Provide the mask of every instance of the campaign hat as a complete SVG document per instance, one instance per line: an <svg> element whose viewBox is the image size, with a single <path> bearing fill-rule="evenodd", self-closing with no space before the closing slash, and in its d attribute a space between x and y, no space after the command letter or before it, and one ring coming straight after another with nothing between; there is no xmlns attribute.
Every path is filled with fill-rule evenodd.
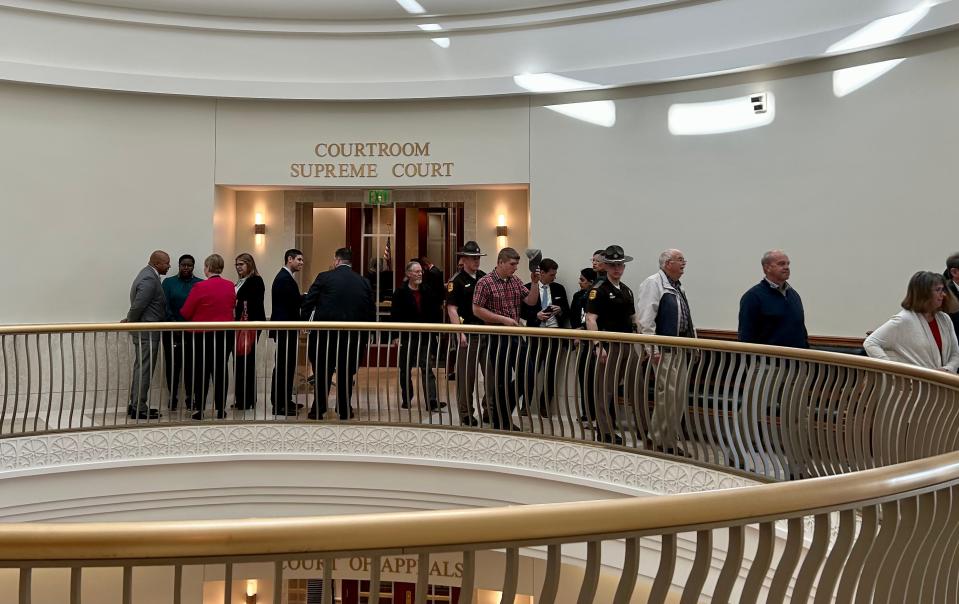
<svg viewBox="0 0 959 604"><path fill-rule="evenodd" d="M471 240L466 242L462 248L458 251L457 256L466 256L477 257L486 256L486 254L481 252L481 248L476 242Z"/></svg>
<svg viewBox="0 0 959 604"><path fill-rule="evenodd" d="M633 257L626 255L622 247L618 245L609 245L604 251L602 255L602 262L609 264L619 264L633 261Z"/></svg>

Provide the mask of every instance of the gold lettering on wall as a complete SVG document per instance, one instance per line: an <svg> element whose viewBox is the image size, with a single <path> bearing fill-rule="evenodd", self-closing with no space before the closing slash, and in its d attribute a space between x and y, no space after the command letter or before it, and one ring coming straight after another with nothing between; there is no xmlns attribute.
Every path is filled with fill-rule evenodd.
<svg viewBox="0 0 959 604"><path fill-rule="evenodd" d="M389 168L391 175L396 178L409 179L432 179L451 178L455 162L421 161L431 157L431 141L386 142L376 141L374 142L319 142L313 148L314 157L322 159L323 163L309 162L294 162L289 165L289 177L300 179L363 179L378 178L380 169L379 158L403 158L410 161L392 162Z"/></svg>

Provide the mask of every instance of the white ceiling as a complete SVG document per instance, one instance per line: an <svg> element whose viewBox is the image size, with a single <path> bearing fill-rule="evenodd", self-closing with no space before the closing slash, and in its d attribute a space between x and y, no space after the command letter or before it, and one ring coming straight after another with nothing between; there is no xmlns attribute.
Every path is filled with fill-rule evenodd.
<svg viewBox="0 0 959 604"><path fill-rule="evenodd" d="M312 99L370 99L439 98L529 94L512 77L520 74L550 72L585 82L584 87L615 87L692 78L820 58L838 41L881 20L924 6L921 18L897 36L924 36L943 32L959 25L959 0L613 0L586 2L555 0L419 0L427 15L412 16L393 0L0 0L0 80L130 91L224 97ZM437 23L441 31L421 31L418 24ZM872 45L894 44L896 35Z"/></svg>
<svg viewBox="0 0 959 604"><path fill-rule="evenodd" d="M408 13L394 0L149 0L85 0L74 3L160 12L229 17L271 19L349 20L388 20L410 17ZM464 16L533 10L550 9L566 5L589 4L616 4L608 2L585 3L578 0L422 0L419 4L426 10L426 15Z"/></svg>

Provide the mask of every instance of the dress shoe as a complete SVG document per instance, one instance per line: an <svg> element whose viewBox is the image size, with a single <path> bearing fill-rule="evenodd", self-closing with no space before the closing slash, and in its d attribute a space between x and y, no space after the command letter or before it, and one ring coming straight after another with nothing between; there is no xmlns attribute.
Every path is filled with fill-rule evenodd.
<svg viewBox="0 0 959 604"><path fill-rule="evenodd" d="M461 417L461 425L466 426L476 427L480 425L479 421L472 415L471 415Z"/></svg>
<svg viewBox="0 0 959 604"><path fill-rule="evenodd" d="M323 415L326 411L318 412L316 408L312 408L307 415L307 418L313 420L321 420Z"/></svg>
<svg viewBox="0 0 959 604"><path fill-rule="evenodd" d="M274 409L272 413L276 416L296 416L298 412L298 409L289 406L284 409Z"/></svg>
<svg viewBox="0 0 959 604"><path fill-rule="evenodd" d="M220 409L222 410L217 410L215 415L217 419L223 419L227 416L225 410Z"/></svg>
<svg viewBox="0 0 959 604"><path fill-rule="evenodd" d="M482 423L487 424L491 424L489 415L487 411L483 411L481 417L481 419Z"/></svg>
<svg viewBox="0 0 959 604"><path fill-rule="evenodd" d="M622 445L624 440L618 435L614 434L604 434L606 435L601 435L600 440L605 443L609 444Z"/></svg>
<svg viewBox="0 0 959 604"><path fill-rule="evenodd" d="M429 410L432 412L436 412L448 406L446 402L439 402L432 399L429 404Z"/></svg>
<svg viewBox="0 0 959 604"><path fill-rule="evenodd" d="M191 419L196 420L202 420L203 418L203 412L202 410L194 412L191 416Z"/></svg>
<svg viewBox="0 0 959 604"><path fill-rule="evenodd" d="M400 407L404 409L409 409L410 407L410 403L405 401L401 403Z"/></svg>
<svg viewBox="0 0 959 604"><path fill-rule="evenodd" d="M132 408L128 408L128 417L134 419L158 419L161 415L157 409L148 409L144 411L138 411Z"/></svg>

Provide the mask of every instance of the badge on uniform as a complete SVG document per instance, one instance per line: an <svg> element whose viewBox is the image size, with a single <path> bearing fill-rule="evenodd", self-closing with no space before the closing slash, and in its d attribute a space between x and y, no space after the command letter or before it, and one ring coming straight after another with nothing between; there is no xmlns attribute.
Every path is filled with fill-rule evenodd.
<svg viewBox="0 0 959 604"><path fill-rule="evenodd" d="M590 290L588 297L590 301L596 299L597 295L597 290L594 289Z"/></svg>
<svg viewBox="0 0 959 604"><path fill-rule="evenodd" d="M447 286L448 292L452 292L454 289L454 284L452 281L447 284Z"/></svg>

